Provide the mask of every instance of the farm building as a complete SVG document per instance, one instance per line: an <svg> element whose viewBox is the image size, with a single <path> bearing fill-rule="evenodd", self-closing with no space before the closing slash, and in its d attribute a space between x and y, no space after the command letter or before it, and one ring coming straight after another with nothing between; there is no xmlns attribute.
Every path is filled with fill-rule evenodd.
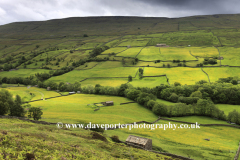
<svg viewBox="0 0 240 160"><path fill-rule="evenodd" d="M131 135L130 134L126 140L126 143L130 145L133 145L138 146L145 149L150 150L152 150L152 139L149 139L141 137Z"/></svg>
<svg viewBox="0 0 240 160"><path fill-rule="evenodd" d="M107 102L102 102L102 104L106 106L110 106L114 105L114 102L112 101L105 101Z"/></svg>
<svg viewBox="0 0 240 160"><path fill-rule="evenodd" d="M131 46L129 45L126 47L131 48Z"/></svg>
<svg viewBox="0 0 240 160"><path fill-rule="evenodd" d="M223 57L218 57L218 60L223 60Z"/></svg>
<svg viewBox="0 0 240 160"><path fill-rule="evenodd" d="M74 90L73 92L69 92L69 94L75 94Z"/></svg>
<svg viewBox="0 0 240 160"><path fill-rule="evenodd" d="M82 92L78 91L76 92L79 94Z"/></svg>
<svg viewBox="0 0 240 160"><path fill-rule="evenodd" d="M167 47L167 45L165 44L156 44L156 47Z"/></svg>
<svg viewBox="0 0 240 160"><path fill-rule="evenodd" d="M50 91L52 89L49 87L47 87L47 91Z"/></svg>

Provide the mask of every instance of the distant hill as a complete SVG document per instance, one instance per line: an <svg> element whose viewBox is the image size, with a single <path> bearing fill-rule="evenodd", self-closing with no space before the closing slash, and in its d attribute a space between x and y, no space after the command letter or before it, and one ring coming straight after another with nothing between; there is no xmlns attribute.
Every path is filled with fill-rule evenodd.
<svg viewBox="0 0 240 160"><path fill-rule="evenodd" d="M114 35L137 34L145 34L161 32L182 31L191 30L214 29L227 28L225 29L234 28L240 28L240 14L230 14L228 15L216 15L196 16L179 18L147 17L126 17L122 16L104 17L77 17L62 19L56 19L45 21L19 22L12 23L0 26L0 38L17 38L24 39L29 38L33 39L41 37L42 38L51 38L73 36L79 36L83 34L94 35Z"/></svg>

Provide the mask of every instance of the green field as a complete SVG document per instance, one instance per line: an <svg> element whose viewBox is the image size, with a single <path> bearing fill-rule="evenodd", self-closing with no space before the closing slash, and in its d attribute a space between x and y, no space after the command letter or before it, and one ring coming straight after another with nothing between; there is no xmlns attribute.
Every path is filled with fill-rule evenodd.
<svg viewBox="0 0 240 160"><path fill-rule="evenodd" d="M239 55L240 51L240 48L228 47L221 47L223 48L219 48L221 56L224 58L221 62L222 65L237 66L239 66L240 64L240 59Z"/></svg>
<svg viewBox="0 0 240 160"><path fill-rule="evenodd" d="M191 51L191 54L198 57L212 57L216 56L219 57L219 53L217 49L218 48L212 47L189 47L189 51Z"/></svg>
<svg viewBox="0 0 240 160"><path fill-rule="evenodd" d="M145 120L146 121L153 121L157 119L157 116L152 113L151 111L136 103L121 105L119 104L126 102L131 102L131 100L121 97L107 96L91 95L79 94L69 96L50 99L44 101L40 101L28 103L33 106L42 108L44 113L42 116L44 119L42 120L54 122L59 121L66 123L78 123L76 122L87 123L91 122L94 123L100 123L105 124L110 122L118 124L119 123L125 124L126 123L131 123L135 121ZM102 102L105 101L114 101L114 106L103 107L99 110L95 112L92 105L87 105L90 104ZM142 113L144 113L144 117L142 117Z"/></svg>
<svg viewBox="0 0 240 160"><path fill-rule="evenodd" d="M133 85L135 87L147 87L152 88L158 86L162 84L168 84L167 81L166 77L165 76L163 77L145 77L142 79L137 78L133 78L133 79L129 84Z"/></svg>
<svg viewBox="0 0 240 160"><path fill-rule="evenodd" d="M220 78L234 77L236 76L240 77L240 68L234 67L221 67L215 68L216 67L212 68L203 68L204 71L208 74L211 81L211 82L215 82L216 81Z"/></svg>
<svg viewBox="0 0 240 160"><path fill-rule="evenodd" d="M6 71L0 72L0 77L3 77L1 78L6 77L29 77L31 75L35 75L35 73L45 73L43 72L49 73L49 70L43 69L20 69L18 70L10 71Z"/></svg>
<svg viewBox="0 0 240 160"><path fill-rule="evenodd" d="M107 77L111 78L118 77L126 77L126 78L130 75L132 75L134 77L136 73L138 68L133 68L123 67L113 68L99 69L97 67L90 70L75 70L67 73L60 76L53 77L49 79L49 81L60 82L66 82L73 83L77 81L80 81L86 78L95 77Z"/></svg>
<svg viewBox="0 0 240 160"><path fill-rule="evenodd" d="M130 48L118 54L117 55L117 56L128 57L136 57L139 52L140 52L143 47L133 47L135 48Z"/></svg>
<svg viewBox="0 0 240 160"><path fill-rule="evenodd" d="M91 85L95 86L96 84L100 84L102 86L107 86L116 87L122 85L120 84L124 84L128 82L128 79L126 78L95 78L91 79L88 79L82 82L81 81L81 86Z"/></svg>
<svg viewBox="0 0 240 160"><path fill-rule="evenodd" d="M111 48L101 53L101 54L105 54L118 53L123 51L127 49L128 48L122 47L117 47L115 48Z"/></svg>
<svg viewBox="0 0 240 160"><path fill-rule="evenodd" d="M238 111L239 113L240 111L240 105L236 105L222 104L218 104L216 105L219 109L224 111L227 116L228 114L228 113L233 111L234 110Z"/></svg>
<svg viewBox="0 0 240 160"><path fill-rule="evenodd" d="M146 46L146 45L149 41L151 39L147 38L149 39L144 38L146 39L130 39L124 40L125 41L121 43L117 46Z"/></svg>
<svg viewBox="0 0 240 160"><path fill-rule="evenodd" d="M147 66L144 70L144 76L149 76L164 75L166 74L169 79L169 83L172 84L174 84L174 82L178 82L182 84L182 85L187 84L196 84L194 83L201 80L205 80L208 81L208 79L205 73L199 68L188 68L184 67L172 68L147 68Z"/></svg>
<svg viewBox="0 0 240 160"><path fill-rule="evenodd" d="M56 92L52 91L47 91L46 89L34 87L9 87L7 88L3 88L9 91L13 96L14 99L16 95L20 95L22 99L22 101L28 101L40 99L46 99L44 98L59 96L60 94Z"/></svg>
<svg viewBox="0 0 240 160"><path fill-rule="evenodd" d="M154 130L148 129L134 129L128 130L130 129L110 130L106 132L110 135L118 135L121 140L126 140L129 134L131 135L142 136L153 139L153 146L157 146L162 148L168 152L187 157L190 157L197 160L201 160L207 157L208 159L221 160L225 159L226 160L234 158L235 153L238 148L238 143L240 139L238 133L239 133L239 129L232 128L228 127L203 127L203 126L199 129L175 129L177 130L169 129L164 130L158 128ZM169 122L161 120L156 124L169 124ZM170 123L180 125L180 123L172 122ZM205 139L210 139L210 141L203 140Z"/></svg>

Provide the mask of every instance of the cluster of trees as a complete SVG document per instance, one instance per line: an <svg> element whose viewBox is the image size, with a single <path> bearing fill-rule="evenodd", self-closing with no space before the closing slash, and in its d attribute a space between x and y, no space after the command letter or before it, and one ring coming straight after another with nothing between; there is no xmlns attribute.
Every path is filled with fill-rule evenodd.
<svg viewBox="0 0 240 160"><path fill-rule="evenodd" d="M143 77L143 72L144 72L143 68L139 68L139 79L142 79Z"/></svg>
<svg viewBox="0 0 240 160"><path fill-rule="evenodd" d="M204 58L204 62L202 63L205 65L210 64L214 65L212 64L217 64L217 59L213 58Z"/></svg>
<svg viewBox="0 0 240 160"><path fill-rule="evenodd" d="M199 98L200 99L208 99L214 102L214 103L231 104L240 104L240 86L235 85L228 83L215 83L209 84L205 82L207 81L200 81L194 85L179 85L179 83L174 83L176 84L171 86L167 85L163 85L157 86L151 89L149 88L143 88L139 89L142 90L148 93L150 93L154 94L158 98L173 102L180 102L188 104L192 104L197 102Z"/></svg>
<svg viewBox="0 0 240 160"><path fill-rule="evenodd" d="M223 120L227 120L227 118L223 111L219 110L210 99L206 99L198 98L195 102L191 104L181 103L175 103L174 105L170 105L168 106L164 104L157 102L156 101L157 97L154 94L150 93L146 93L147 89L135 88L128 84L123 84L119 87L100 86L99 84L95 86L95 87L91 85L85 86L81 88L83 93L90 94L110 95L127 97L128 98L136 102L153 111L156 115L163 116L173 117L180 116L187 116L192 115L207 116L220 119ZM232 120L233 118L231 120L231 122L239 123L237 122L239 121ZM232 117L236 117L237 116L232 116Z"/></svg>
<svg viewBox="0 0 240 160"><path fill-rule="evenodd" d="M53 90L66 91L68 92L73 91L78 92L76 91L81 91L81 84L78 82L73 83L73 84L61 82L58 84L54 82L50 81L46 82L38 82L38 87L41 88L45 88L50 87L52 91Z"/></svg>
<svg viewBox="0 0 240 160"><path fill-rule="evenodd" d="M231 112L229 112L227 119L228 121L233 123L240 124L240 113L238 111L234 110Z"/></svg>
<svg viewBox="0 0 240 160"><path fill-rule="evenodd" d="M239 82L240 80L238 77L228 77L226 78L218 78L220 79L216 82L221 83L232 83L233 85L237 85L238 84L238 80Z"/></svg>
<svg viewBox="0 0 240 160"><path fill-rule="evenodd" d="M11 98L13 97L11 93L9 91L2 89L0 92L0 115L4 115L8 114L10 116L24 117L26 113L28 113L28 117L30 118L34 118L34 120L38 120L42 117L41 116L43 113L40 108L32 107L29 104L25 106L23 106L21 98L19 95L18 96L17 94L15 99ZM27 111L25 109L27 106L29 110Z"/></svg>
<svg viewBox="0 0 240 160"><path fill-rule="evenodd" d="M74 69L71 65L70 67L63 67L60 69L56 70L52 70L48 73L36 73L35 76L36 76L38 80L43 82L43 81L48 79L53 76L56 76L64 74L73 70Z"/></svg>
<svg viewBox="0 0 240 160"><path fill-rule="evenodd" d="M9 77L5 77L1 78L0 76L0 84L4 83L11 84L17 84L32 85L36 85L37 83L37 81L33 79L35 77L31 76L26 78L20 77L11 77L7 78Z"/></svg>
<svg viewBox="0 0 240 160"><path fill-rule="evenodd" d="M90 57L97 57L95 56L99 55L106 50L110 48L111 47L105 46L101 47L97 47L93 49L90 53Z"/></svg>

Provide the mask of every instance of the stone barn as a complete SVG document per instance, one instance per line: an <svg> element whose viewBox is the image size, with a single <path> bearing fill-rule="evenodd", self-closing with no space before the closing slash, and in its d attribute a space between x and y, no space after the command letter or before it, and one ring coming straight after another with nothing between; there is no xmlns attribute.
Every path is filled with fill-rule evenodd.
<svg viewBox="0 0 240 160"><path fill-rule="evenodd" d="M47 87L47 91L50 91L52 89L49 87Z"/></svg>
<svg viewBox="0 0 240 160"><path fill-rule="evenodd" d="M102 102L103 105L108 106L113 106L114 104L114 102L112 101L105 101L107 102Z"/></svg>
<svg viewBox="0 0 240 160"><path fill-rule="evenodd" d="M126 139L126 143L129 145L133 145L134 146L143 148L147 150L152 150L152 139L145 138L131 135L128 135L130 136Z"/></svg>
<svg viewBox="0 0 240 160"><path fill-rule="evenodd" d="M221 57L218 57L218 60L223 60L225 58Z"/></svg>

